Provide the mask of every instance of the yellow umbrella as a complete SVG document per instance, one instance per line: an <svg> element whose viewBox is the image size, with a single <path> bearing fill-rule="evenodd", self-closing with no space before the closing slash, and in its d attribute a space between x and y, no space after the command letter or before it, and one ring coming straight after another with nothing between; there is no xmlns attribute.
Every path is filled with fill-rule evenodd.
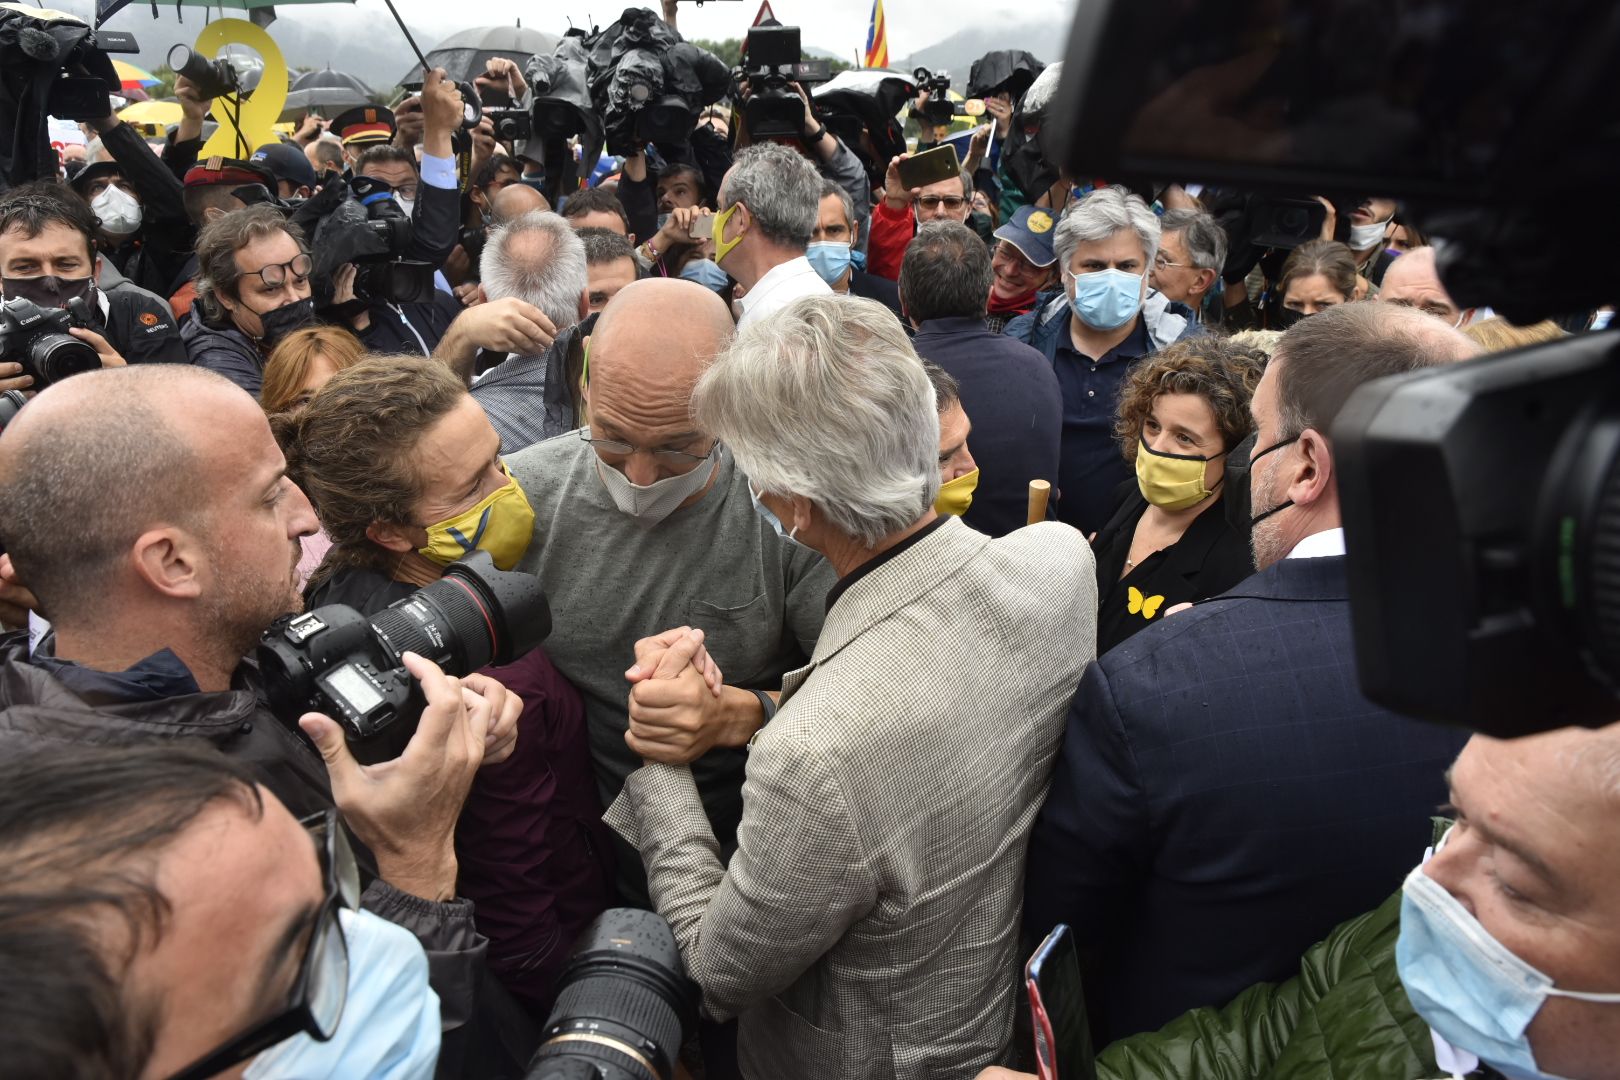
<svg viewBox="0 0 1620 1080"><path fill-rule="evenodd" d="M143 135L154 136L162 136L167 125L179 123L183 115L182 107L176 102L168 101L146 101L135 103L120 111L118 115L121 119L142 130Z"/></svg>

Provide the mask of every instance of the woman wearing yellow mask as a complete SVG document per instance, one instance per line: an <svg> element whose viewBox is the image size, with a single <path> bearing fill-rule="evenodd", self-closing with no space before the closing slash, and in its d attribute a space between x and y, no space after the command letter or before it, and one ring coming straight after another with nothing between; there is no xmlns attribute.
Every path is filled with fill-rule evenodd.
<svg viewBox="0 0 1620 1080"><path fill-rule="evenodd" d="M1122 491L1120 505L1093 542L1099 580L1098 655L1162 618L1166 609L1223 593L1253 573L1247 520L1231 520L1230 504L1239 518L1246 512L1247 499L1226 500L1226 456L1253 430L1249 403L1264 366L1264 356L1208 334L1179 342L1139 362L1123 384L1115 430L1126 460L1134 466L1137 480Z"/></svg>
<svg viewBox="0 0 1620 1080"><path fill-rule="evenodd" d="M370 615L439 578L447 566L474 550L487 551L499 569L512 569L532 541L535 513L500 458L500 439L481 408L446 365L419 356L366 359L333 375L308 403L278 423L291 478L306 491L333 545L304 592L307 607L342 603ZM546 1016L569 944L607 904L611 870L600 858L611 847L602 831L579 694L557 671L540 648L509 664L486 670L524 700L514 743L493 767L488 753L463 809L457 830L458 894L474 901L477 927L490 940L489 967L536 1020Z"/></svg>

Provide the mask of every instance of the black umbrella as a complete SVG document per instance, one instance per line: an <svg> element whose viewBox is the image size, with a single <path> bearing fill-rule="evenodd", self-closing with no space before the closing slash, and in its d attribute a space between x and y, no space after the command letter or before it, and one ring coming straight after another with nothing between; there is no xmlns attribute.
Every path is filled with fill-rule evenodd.
<svg viewBox="0 0 1620 1080"><path fill-rule="evenodd" d="M299 111L314 108L342 110L372 104L372 90L356 76L326 68L301 74L292 81L283 110L283 119Z"/></svg>
<svg viewBox="0 0 1620 1080"><path fill-rule="evenodd" d="M997 50L986 54L973 62L967 84L967 98L980 98L988 96L1000 89L1009 91L1014 102L1018 101L1034 80L1044 69L1045 65L1025 50Z"/></svg>
<svg viewBox="0 0 1620 1080"><path fill-rule="evenodd" d="M489 26L463 30L440 42L424 56L431 66L443 68L452 81L469 81L485 73L487 59L498 57L510 58L522 69L531 56L551 54L561 39L557 36L521 26ZM422 64L417 64L398 82L401 86L415 88L423 83Z"/></svg>

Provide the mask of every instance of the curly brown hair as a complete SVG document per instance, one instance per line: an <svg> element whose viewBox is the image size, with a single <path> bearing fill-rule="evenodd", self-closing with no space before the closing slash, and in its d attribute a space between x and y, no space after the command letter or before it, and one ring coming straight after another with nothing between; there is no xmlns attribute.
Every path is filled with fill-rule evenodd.
<svg viewBox="0 0 1620 1080"><path fill-rule="evenodd" d="M309 588L324 582L339 568L356 565L388 574L395 556L370 540L366 531L373 522L408 524L420 492L412 457L426 429L457 407L469 391L443 362L411 356L369 358L336 373L305 406L276 416L273 426L287 458L288 475L305 491L334 546L310 579Z"/></svg>
<svg viewBox="0 0 1620 1080"><path fill-rule="evenodd" d="M1142 430L1155 399L1166 393L1197 394L1211 406L1227 453L1251 433L1253 425L1249 404L1267 362L1265 354L1257 348L1240 345L1225 337L1207 334L1175 343L1137 363L1127 375L1120 394L1120 403L1114 431L1126 461L1134 465Z"/></svg>

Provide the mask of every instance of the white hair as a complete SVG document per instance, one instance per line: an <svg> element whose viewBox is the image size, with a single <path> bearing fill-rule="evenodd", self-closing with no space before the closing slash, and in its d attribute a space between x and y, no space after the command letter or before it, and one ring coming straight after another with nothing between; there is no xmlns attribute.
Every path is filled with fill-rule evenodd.
<svg viewBox="0 0 1620 1080"><path fill-rule="evenodd" d="M1133 230L1140 240L1144 253L1144 273L1150 268L1159 246L1161 231L1158 218L1140 197L1118 185L1093 190L1068 209L1055 229L1053 243L1060 267L1068 273L1072 256L1081 243L1105 240L1123 230Z"/></svg>
<svg viewBox="0 0 1620 1080"><path fill-rule="evenodd" d="M805 251L818 219L822 179L814 166L801 154L781 144L765 142L754 144L738 152L731 169L723 181L718 204L721 211L738 202L745 204L764 237L791 250Z"/></svg>
<svg viewBox="0 0 1620 1080"><path fill-rule="evenodd" d="M938 462L939 425L935 392L921 361L892 311L875 301L845 296L805 297L744 329L698 381L691 405L697 426L723 441L757 489L780 497L807 497L834 527L869 547L915 524L933 505L940 485Z"/></svg>
<svg viewBox="0 0 1620 1080"><path fill-rule="evenodd" d="M534 210L510 221L491 231L480 260L480 277L488 300L514 297L535 306L560 329L579 324L579 299L588 287L588 269L584 243L564 218L553 212Z"/></svg>

